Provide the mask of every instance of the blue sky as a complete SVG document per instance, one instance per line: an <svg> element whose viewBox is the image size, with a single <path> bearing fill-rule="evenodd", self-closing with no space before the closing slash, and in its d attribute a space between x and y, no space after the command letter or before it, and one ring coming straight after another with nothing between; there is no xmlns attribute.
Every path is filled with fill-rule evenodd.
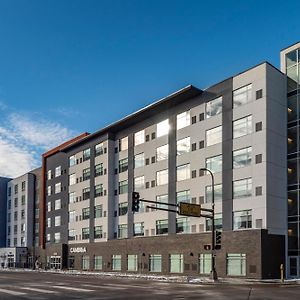
<svg viewBox="0 0 300 300"><path fill-rule="evenodd" d="M68 138L85 131L92 132L156 100L189 84L204 88L223 79L265 60L279 67L279 50L300 40L300 28L299 23L300 1L254 1L222 0L218 1L134 0L111 1L91 0L0 0L0 176L17 176L40 164L40 154Z"/></svg>

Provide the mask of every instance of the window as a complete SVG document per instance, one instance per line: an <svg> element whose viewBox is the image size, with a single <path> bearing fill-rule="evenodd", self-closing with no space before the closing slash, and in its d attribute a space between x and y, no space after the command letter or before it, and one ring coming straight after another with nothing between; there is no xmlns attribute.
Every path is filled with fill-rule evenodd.
<svg viewBox="0 0 300 300"><path fill-rule="evenodd" d="M73 155L69 157L69 165L70 167L76 165L76 157L77 156Z"/></svg>
<svg viewBox="0 0 300 300"><path fill-rule="evenodd" d="M119 140L119 149L120 151L127 150L128 148L128 137L125 137Z"/></svg>
<svg viewBox="0 0 300 300"><path fill-rule="evenodd" d="M228 253L227 256L227 275L234 276L246 276L246 254L242 254L238 253L239 254L234 254Z"/></svg>
<svg viewBox="0 0 300 300"><path fill-rule="evenodd" d="M252 195L252 178L247 178L245 179L233 181L233 197L234 199L244 197L248 197Z"/></svg>
<svg viewBox="0 0 300 300"><path fill-rule="evenodd" d="M90 187L86 187L88 188L84 188L82 192L83 192L83 200L86 200L90 198Z"/></svg>
<svg viewBox="0 0 300 300"><path fill-rule="evenodd" d="M128 193L128 180L124 180L124 181L119 182L119 194L120 194Z"/></svg>
<svg viewBox="0 0 300 300"><path fill-rule="evenodd" d="M233 212L233 216L234 230L239 229L253 228L252 227L252 211L250 210L242 210L244 211L239 211Z"/></svg>
<svg viewBox="0 0 300 300"><path fill-rule="evenodd" d="M177 181L181 181L183 180L190 179L190 164L184 164L186 165L177 166L176 170L177 176Z"/></svg>
<svg viewBox="0 0 300 300"><path fill-rule="evenodd" d="M134 145L136 146L141 144L145 142L145 130L142 130L134 134Z"/></svg>
<svg viewBox="0 0 300 300"><path fill-rule="evenodd" d="M138 256L136 255L127 255L127 270L130 271L137 271L138 261Z"/></svg>
<svg viewBox="0 0 300 300"><path fill-rule="evenodd" d="M51 170L48 170L47 174L47 178L49 181L52 177L52 173Z"/></svg>
<svg viewBox="0 0 300 300"><path fill-rule="evenodd" d="M244 136L252 133L252 115L245 117L237 120L233 122L233 138L236 138Z"/></svg>
<svg viewBox="0 0 300 300"><path fill-rule="evenodd" d="M127 224L120 224L122 225L118 225L118 238L127 238Z"/></svg>
<svg viewBox="0 0 300 300"><path fill-rule="evenodd" d="M94 270L102 270L103 262L102 256L94 256Z"/></svg>
<svg viewBox="0 0 300 300"><path fill-rule="evenodd" d="M18 185L17 183L14 187L14 193L17 194L18 192Z"/></svg>
<svg viewBox="0 0 300 300"><path fill-rule="evenodd" d="M46 242L50 242L51 240L51 236L52 235L48 234L46 236Z"/></svg>
<svg viewBox="0 0 300 300"><path fill-rule="evenodd" d="M214 198L215 202L220 201L222 201L222 184L215 184L214 187ZM212 201L212 186L206 186L206 199L205 197L206 203L211 203Z"/></svg>
<svg viewBox="0 0 300 300"><path fill-rule="evenodd" d="M233 108L235 108L245 104L251 101L252 99L252 84L250 84L248 85L238 89L233 92Z"/></svg>
<svg viewBox="0 0 300 300"><path fill-rule="evenodd" d="M74 192L70 192L69 195L69 203L75 203L76 201L76 193Z"/></svg>
<svg viewBox="0 0 300 300"><path fill-rule="evenodd" d="M69 177L69 185L73 185L76 184L76 174L74 173L72 174L70 174Z"/></svg>
<svg viewBox="0 0 300 300"><path fill-rule="evenodd" d="M168 232L168 220L160 220L156 221L156 233L157 235L162 234L167 234Z"/></svg>
<svg viewBox="0 0 300 300"><path fill-rule="evenodd" d="M190 195L190 190L183 190L185 191L180 191L176 193L176 204L179 204L181 202L185 202L190 203L191 198Z"/></svg>
<svg viewBox="0 0 300 300"><path fill-rule="evenodd" d="M60 243L61 239L61 235L60 232L56 232L54 235L54 242L56 243Z"/></svg>
<svg viewBox="0 0 300 300"><path fill-rule="evenodd" d="M91 153L90 148L83 150L83 161L89 160L90 159L90 155Z"/></svg>
<svg viewBox="0 0 300 300"><path fill-rule="evenodd" d="M213 173L221 172L222 170L222 155L218 155L218 156L211 157L206 159L206 168L210 170Z"/></svg>
<svg viewBox="0 0 300 300"><path fill-rule="evenodd" d="M95 177L100 176L104 175L103 174L103 163L101 163L96 165L95 166L94 172L95 176Z"/></svg>
<svg viewBox="0 0 300 300"><path fill-rule="evenodd" d="M75 240L76 234L76 233L75 229L70 229L68 232L68 240Z"/></svg>
<svg viewBox="0 0 300 300"><path fill-rule="evenodd" d="M185 127L190 125L191 120L190 115L190 111L187 111L177 115L177 130L178 130Z"/></svg>
<svg viewBox="0 0 300 300"><path fill-rule="evenodd" d="M50 200L47 204L47 211L50 212L51 210L51 204Z"/></svg>
<svg viewBox="0 0 300 300"><path fill-rule="evenodd" d="M94 189L94 193L95 197L98 197L103 196L103 184L97 184L99 185L95 185Z"/></svg>
<svg viewBox="0 0 300 300"><path fill-rule="evenodd" d="M166 170L163 170L156 172L156 181L158 186L161 185L168 184L168 169L164 169Z"/></svg>
<svg viewBox="0 0 300 300"><path fill-rule="evenodd" d="M61 166L59 166L55 168L55 177L57 177L61 176Z"/></svg>
<svg viewBox="0 0 300 300"><path fill-rule="evenodd" d="M61 209L61 199L57 199L56 201L55 199L55 210Z"/></svg>
<svg viewBox="0 0 300 300"><path fill-rule="evenodd" d="M21 205L25 205L26 200L25 195L22 195L21 198ZM38 196L38 195L37 194L37 196Z"/></svg>
<svg viewBox="0 0 300 300"><path fill-rule="evenodd" d="M11 196L11 187L9 187L8 190L8 196Z"/></svg>
<svg viewBox="0 0 300 300"><path fill-rule="evenodd" d="M56 183L55 186L55 194L62 192L61 191L61 183L59 182L60 183Z"/></svg>
<svg viewBox="0 0 300 300"><path fill-rule="evenodd" d="M124 158L126 159L119 160L119 173L124 172L128 170L128 158Z"/></svg>
<svg viewBox="0 0 300 300"><path fill-rule="evenodd" d="M21 226L21 233L24 233L26 229L26 224L22 223Z"/></svg>
<svg viewBox="0 0 300 300"><path fill-rule="evenodd" d="M69 211L69 223L71 223L75 222L76 218L76 211Z"/></svg>
<svg viewBox="0 0 300 300"><path fill-rule="evenodd" d="M137 191L145 188L145 183L144 176L139 176L141 177L135 177L134 180L134 190Z"/></svg>
<svg viewBox="0 0 300 300"><path fill-rule="evenodd" d="M61 224L61 216L55 216L55 226L60 226Z"/></svg>
<svg viewBox="0 0 300 300"><path fill-rule="evenodd" d="M112 258L112 270L115 271L121 271L121 255L113 255Z"/></svg>
<svg viewBox="0 0 300 300"><path fill-rule="evenodd" d="M206 118L209 118L219 114L222 113L222 97L220 97L206 103Z"/></svg>
<svg viewBox="0 0 300 300"><path fill-rule="evenodd" d="M143 167L145 163L145 160L144 153L140 153L140 154L135 155L134 160L134 167L136 168Z"/></svg>
<svg viewBox="0 0 300 300"><path fill-rule="evenodd" d="M223 226L222 228L222 213L216 213L215 216L214 221L215 219L215 229L218 230L222 230ZM206 219L206 231L211 231L212 229L212 220L210 219Z"/></svg>
<svg viewBox="0 0 300 300"><path fill-rule="evenodd" d="M85 239L89 239L90 233L89 232L89 228L82 228L82 239L84 240Z"/></svg>
<svg viewBox="0 0 300 300"><path fill-rule="evenodd" d="M98 143L100 144L95 145L95 156L98 156L103 154L104 152L104 144L102 143Z"/></svg>
<svg viewBox="0 0 300 300"><path fill-rule="evenodd" d="M89 256L84 256L86 255L82 256L82 269L85 270L89 270Z"/></svg>
<svg viewBox="0 0 300 300"><path fill-rule="evenodd" d="M103 210L102 205L98 205L94 206L94 218L101 218L102 216L102 212Z"/></svg>
<svg viewBox="0 0 300 300"><path fill-rule="evenodd" d="M252 147L248 147L242 149L233 151L233 168L237 168L244 167L251 165Z"/></svg>
<svg viewBox="0 0 300 300"><path fill-rule="evenodd" d="M138 223L134 223L134 236L144 236L144 222L140 222Z"/></svg>
<svg viewBox="0 0 300 300"><path fill-rule="evenodd" d="M170 127L169 124L169 120L167 119L157 124L157 137L160 137L168 134L169 132Z"/></svg>
<svg viewBox="0 0 300 300"><path fill-rule="evenodd" d="M90 168L87 168L83 170L83 176L82 174L83 180L83 181L91 179L90 178Z"/></svg>
<svg viewBox="0 0 300 300"><path fill-rule="evenodd" d="M182 218L177 218L176 221L176 233L188 233L190 232L189 219L189 218L184 217Z"/></svg>
<svg viewBox="0 0 300 300"><path fill-rule="evenodd" d="M170 273L183 273L183 254L170 254L169 258L170 260Z"/></svg>
<svg viewBox="0 0 300 300"><path fill-rule="evenodd" d="M49 186L47 188L47 194L49 197L52 193L52 188L53 187Z"/></svg>
<svg viewBox="0 0 300 300"><path fill-rule="evenodd" d="M119 216L126 215L128 211L128 203L126 202L122 203L119 203L119 208L118 210Z"/></svg>
<svg viewBox="0 0 300 300"><path fill-rule="evenodd" d="M213 128L206 131L206 145L209 146L222 142L222 126L218 126L218 127Z"/></svg>
<svg viewBox="0 0 300 300"><path fill-rule="evenodd" d="M18 207L18 198L15 198L14 201L14 207Z"/></svg>
<svg viewBox="0 0 300 300"><path fill-rule="evenodd" d="M24 191L25 191L26 183L25 181L22 181L21 186L21 190Z"/></svg>
<svg viewBox="0 0 300 300"><path fill-rule="evenodd" d="M99 239L103 237L103 235L102 226L95 226L94 229L94 237L95 239Z"/></svg>
<svg viewBox="0 0 300 300"><path fill-rule="evenodd" d="M156 201L158 202L162 202L167 204L168 202L168 194L164 194L166 195L160 195L156 196ZM166 205L161 204L157 204L156 207L159 208L168 208L168 206Z"/></svg>
<svg viewBox="0 0 300 300"><path fill-rule="evenodd" d="M168 144L165 145L161 146L157 148L156 149L156 161L161 161L169 158L168 157L169 148Z"/></svg>
<svg viewBox="0 0 300 300"><path fill-rule="evenodd" d="M90 218L90 209L88 206L87 208L83 208L82 211L82 219L85 220Z"/></svg>
<svg viewBox="0 0 300 300"><path fill-rule="evenodd" d="M190 137L187 137L183 139L177 141L177 155L180 155L190 152Z"/></svg>
<svg viewBox="0 0 300 300"><path fill-rule="evenodd" d="M151 254L149 257L149 271L152 272L161 272L162 270L162 256L159 254Z"/></svg>
<svg viewBox="0 0 300 300"><path fill-rule="evenodd" d="M211 262L211 254L200 254L199 257L199 273L202 274L210 274L211 270L212 263Z"/></svg>

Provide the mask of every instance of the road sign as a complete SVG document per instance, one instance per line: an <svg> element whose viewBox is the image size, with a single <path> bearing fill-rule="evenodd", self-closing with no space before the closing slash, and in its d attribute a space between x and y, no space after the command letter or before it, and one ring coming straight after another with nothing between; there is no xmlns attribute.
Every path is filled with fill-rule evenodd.
<svg viewBox="0 0 300 300"><path fill-rule="evenodd" d="M180 206L179 207L180 209L179 214L182 215L197 217L200 217L201 215L201 205L196 204L192 204L183 202L180 202Z"/></svg>
<svg viewBox="0 0 300 300"><path fill-rule="evenodd" d="M204 250L211 250L211 245L209 244L205 244L204 246Z"/></svg>

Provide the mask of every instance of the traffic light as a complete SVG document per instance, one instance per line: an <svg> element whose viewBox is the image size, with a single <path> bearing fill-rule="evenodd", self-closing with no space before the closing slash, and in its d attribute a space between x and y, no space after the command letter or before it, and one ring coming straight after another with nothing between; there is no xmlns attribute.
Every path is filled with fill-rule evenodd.
<svg viewBox="0 0 300 300"><path fill-rule="evenodd" d="M215 248L216 250L220 250L221 248L221 242L222 232L220 231L216 231L215 234Z"/></svg>
<svg viewBox="0 0 300 300"><path fill-rule="evenodd" d="M139 211L139 207L140 195L138 192L133 192L132 195L132 212L137 212Z"/></svg>

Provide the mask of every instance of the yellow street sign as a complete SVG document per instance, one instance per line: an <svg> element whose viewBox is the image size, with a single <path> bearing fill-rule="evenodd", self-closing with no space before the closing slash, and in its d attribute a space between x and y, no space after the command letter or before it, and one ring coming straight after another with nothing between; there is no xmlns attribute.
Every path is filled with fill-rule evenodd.
<svg viewBox="0 0 300 300"><path fill-rule="evenodd" d="M192 204L183 202L180 202L179 210L180 208L179 214L182 215L197 217L200 217L201 215L201 205L196 204Z"/></svg>

